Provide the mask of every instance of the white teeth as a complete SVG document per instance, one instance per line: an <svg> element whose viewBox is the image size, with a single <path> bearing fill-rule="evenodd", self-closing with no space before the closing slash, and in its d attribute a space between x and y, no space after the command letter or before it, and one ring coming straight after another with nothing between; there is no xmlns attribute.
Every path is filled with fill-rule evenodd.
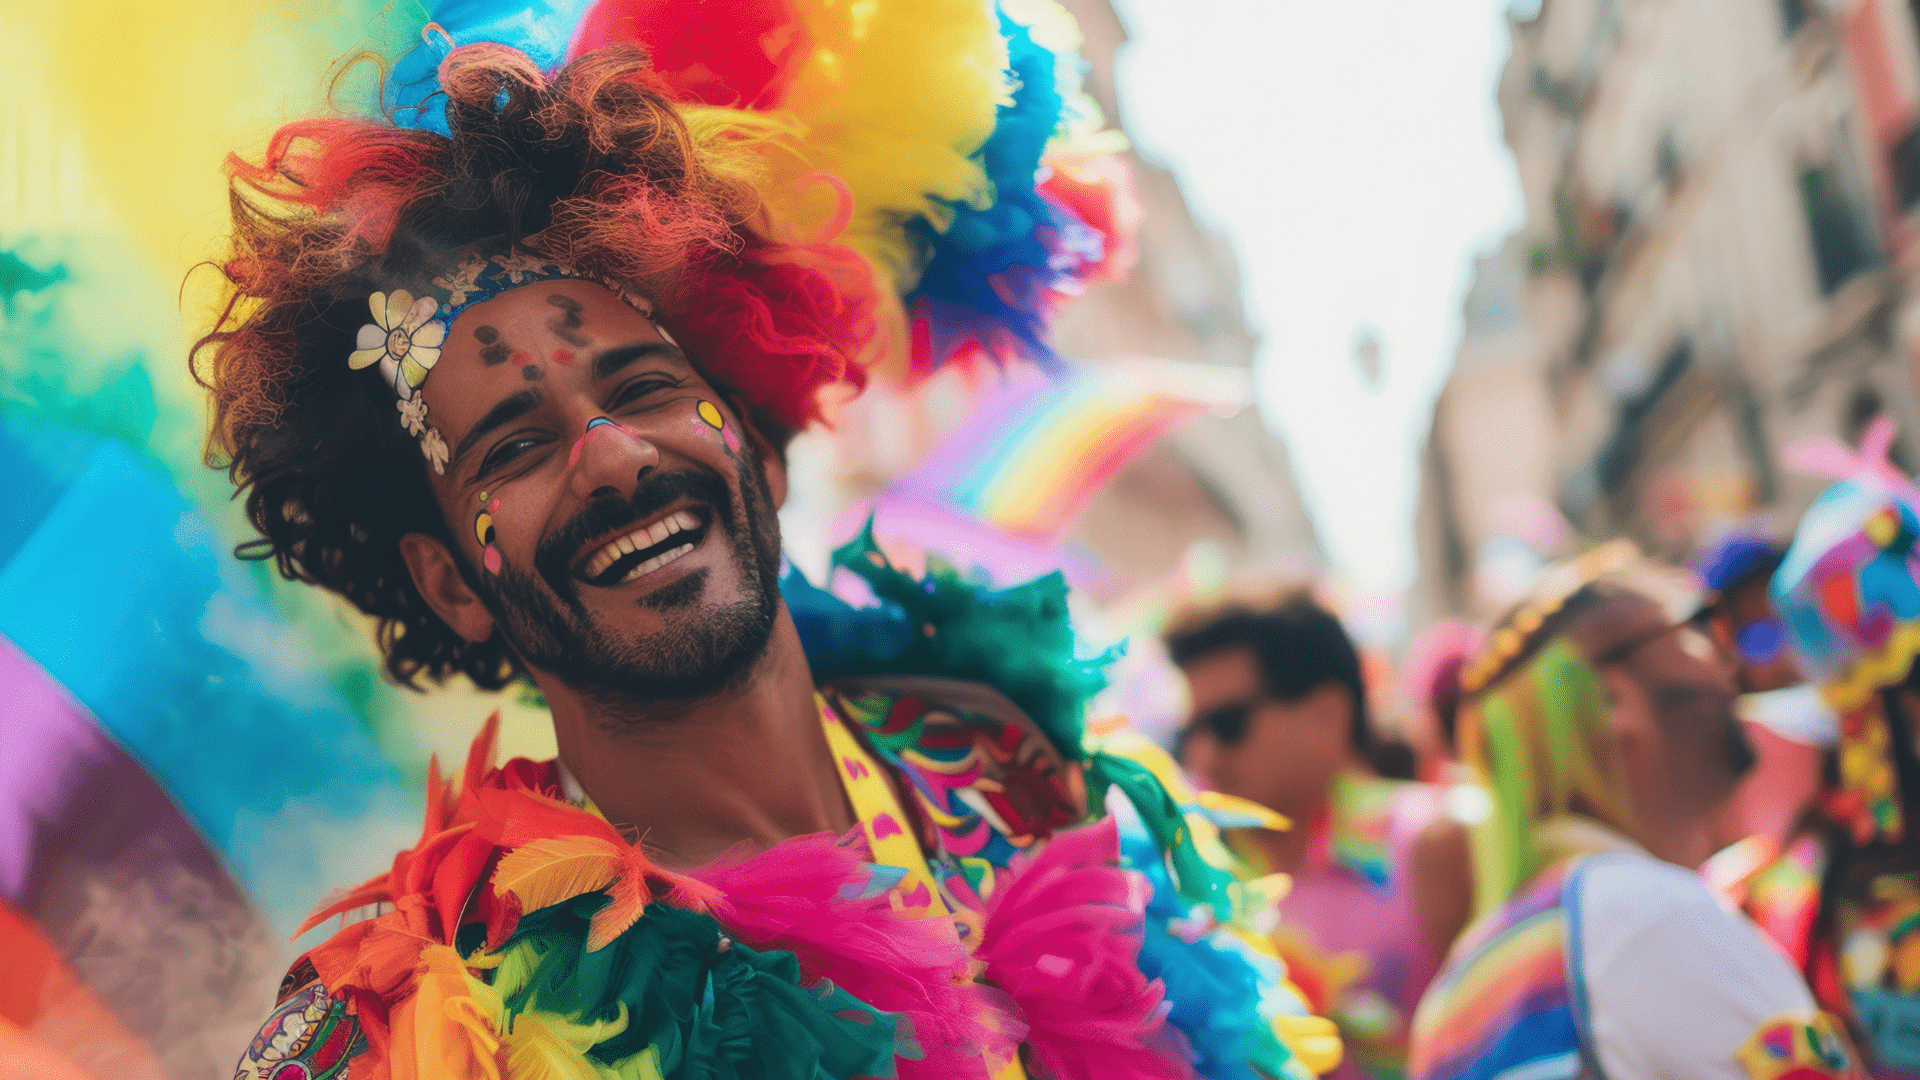
<svg viewBox="0 0 1920 1080"><path fill-rule="evenodd" d="M672 535L699 527L699 518L690 512L683 510L667 516L648 527L636 530L605 544L587 563L584 572L586 577L592 578L604 573L623 556L659 544ZM680 557L692 549L692 544L686 544L641 563L621 579L622 583L634 580Z"/></svg>
<svg viewBox="0 0 1920 1080"><path fill-rule="evenodd" d="M621 579L621 584L632 582L674 561L693 550L693 545L689 543L681 545L667 552L652 558L637 566Z"/></svg>

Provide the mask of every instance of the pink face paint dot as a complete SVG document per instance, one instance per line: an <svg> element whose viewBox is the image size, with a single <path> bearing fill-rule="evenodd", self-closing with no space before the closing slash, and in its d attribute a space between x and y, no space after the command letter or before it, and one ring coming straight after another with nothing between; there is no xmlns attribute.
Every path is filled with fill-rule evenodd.
<svg viewBox="0 0 1920 1080"><path fill-rule="evenodd" d="M497 513L502 501L495 497L487 508L489 513Z"/></svg>
<svg viewBox="0 0 1920 1080"><path fill-rule="evenodd" d="M533 357L527 350L521 349L516 349L510 355L510 359L513 363L520 364L531 364L533 361Z"/></svg>
<svg viewBox="0 0 1920 1080"><path fill-rule="evenodd" d="M740 449L740 444L737 436L731 427L726 427L721 430L721 435L724 442L730 452L738 453Z"/></svg>
<svg viewBox="0 0 1920 1080"><path fill-rule="evenodd" d="M569 365L575 358L575 354L569 350L563 349L555 349L552 355L552 360L556 363L563 365Z"/></svg>
<svg viewBox="0 0 1920 1080"><path fill-rule="evenodd" d="M577 463L588 435L584 434L576 440L569 452L568 463L569 468L574 467Z"/></svg>
<svg viewBox="0 0 1920 1080"><path fill-rule="evenodd" d="M488 545L483 552L483 563L490 572L497 575L501 572L502 562L501 556L496 546Z"/></svg>

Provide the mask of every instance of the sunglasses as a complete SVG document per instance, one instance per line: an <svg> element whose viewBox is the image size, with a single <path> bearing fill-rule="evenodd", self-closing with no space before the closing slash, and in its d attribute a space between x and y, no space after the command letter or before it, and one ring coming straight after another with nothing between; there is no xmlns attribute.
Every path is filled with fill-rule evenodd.
<svg viewBox="0 0 1920 1080"><path fill-rule="evenodd" d="M1195 717L1180 734L1181 746L1197 732L1204 731L1224 745L1231 745L1244 738L1248 730L1252 711L1257 707L1258 702L1246 701L1217 706Z"/></svg>
<svg viewBox="0 0 1920 1080"><path fill-rule="evenodd" d="M1742 660L1750 665L1761 666L1773 663L1783 655L1787 645L1787 641L1783 625L1778 618L1767 617L1745 624L1735 633L1735 648Z"/></svg>

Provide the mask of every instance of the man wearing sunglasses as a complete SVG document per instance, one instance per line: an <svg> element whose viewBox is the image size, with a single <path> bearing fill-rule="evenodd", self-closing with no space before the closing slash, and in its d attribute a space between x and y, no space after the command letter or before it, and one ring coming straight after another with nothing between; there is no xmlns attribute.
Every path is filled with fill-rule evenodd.
<svg viewBox="0 0 1920 1080"><path fill-rule="evenodd" d="M1460 751L1493 795L1494 813L1473 839L1481 915L1456 944L1414 1019L1409 1075L1420 1080L1525 1076L1533 1080L1690 1078L1732 1080L1857 1076L1857 1066L1840 1028L1818 1009L1796 971L1749 923L1720 907L1696 871L1716 847L1715 815L1754 760L1735 710L1735 672L1705 630L1700 594L1691 577L1650 563L1621 540L1547 572L1529 599L1503 620L1463 677Z"/></svg>
<svg viewBox="0 0 1920 1080"><path fill-rule="evenodd" d="M1348 1053L1335 1078L1400 1076L1404 1070L1407 1024L1446 944L1427 929L1423 901L1434 888L1418 851L1423 830L1438 812L1439 794L1433 786L1380 779L1366 764L1373 745L1359 655L1338 619L1303 592L1264 608L1235 607L1188 616L1168 636L1169 653L1188 678L1195 717L1181 733L1182 763L1210 789L1258 802L1293 820L1291 831L1232 830L1227 844L1253 874L1285 872L1294 879L1275 939L1297 981L1321 991L1315 1009L1339 1022ZM1465 910L1470 889L1465 861L1457 853L1441 870L1438 891L1459 893L1455 907Z"/></svg>

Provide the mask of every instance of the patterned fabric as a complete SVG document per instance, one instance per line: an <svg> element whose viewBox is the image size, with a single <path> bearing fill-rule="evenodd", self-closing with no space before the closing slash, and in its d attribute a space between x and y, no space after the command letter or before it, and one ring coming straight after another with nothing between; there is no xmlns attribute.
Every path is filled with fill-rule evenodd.
<svg viewBox="0 0 1920 1080"><path fill-rule="evenodd" d="M1913 1073L1920 1073L1920 874L1877 874L1858 895L1840 899L1836 905L1839 972L1874 1063Z"/></svg>
<svg viewBox="0 0 1920 1080"><path fill-rule="evenodd" d="M366 1052L368 1045L358 1025L347 1014L347 1001L330 997L324 984L310 980L300 989L284 995L280 1003L247 1049L235 1074L235 1080L329 1080L348 1077L350 1060ZM306 972L313 970L302 962Z"/></svg>
<svg viewBox="0 0 1920 1080"><path fill-rule="evenodd" d="M1548 1080L1575 1077L1581 1071L1580 1039L1576 1023L1576 1004L1567 969L1568 913L1562 902L1574 863L1568 862L1538 874L1507 903L1469 928L1453 949L1448 964L1415 1015L1409 1074L1419 1080Z"/></svg>
<svg viewBox="0 0 1920 1080"><path fill-rule="evenodd" d="M1737 1052L1736 1056L1753 1080L1846 1080L1857 1075L1845 1039L1832 1019L1823 1013L1810 1016L1780 1016L1769 1019Z"/></svg>
<svg viewBox="0 0 1920 1080"><path fill-rule="evenodd" d="M1747 884L1743 910L1768 937L1783 950L1799 969L1805 970L1809 963L1814 922L1819 906L1821 880L1826 870L1827 856L1824 843L1818 835L1804 834L1793 839L1779 857L1756 873Z"/></svg>
<svg viewBox="0 0 1920 1080"><path fill-rule="evenodd" d="M829 697L842 714L860 726L884 761L909 782L924 848L952 907L976 910L992 895L998 876L1014 856L1063 828L1087 819L1085 785L1078 763L1069 763L1011 701L972 684L936 679L850 680L828 688Z"/></svg>

